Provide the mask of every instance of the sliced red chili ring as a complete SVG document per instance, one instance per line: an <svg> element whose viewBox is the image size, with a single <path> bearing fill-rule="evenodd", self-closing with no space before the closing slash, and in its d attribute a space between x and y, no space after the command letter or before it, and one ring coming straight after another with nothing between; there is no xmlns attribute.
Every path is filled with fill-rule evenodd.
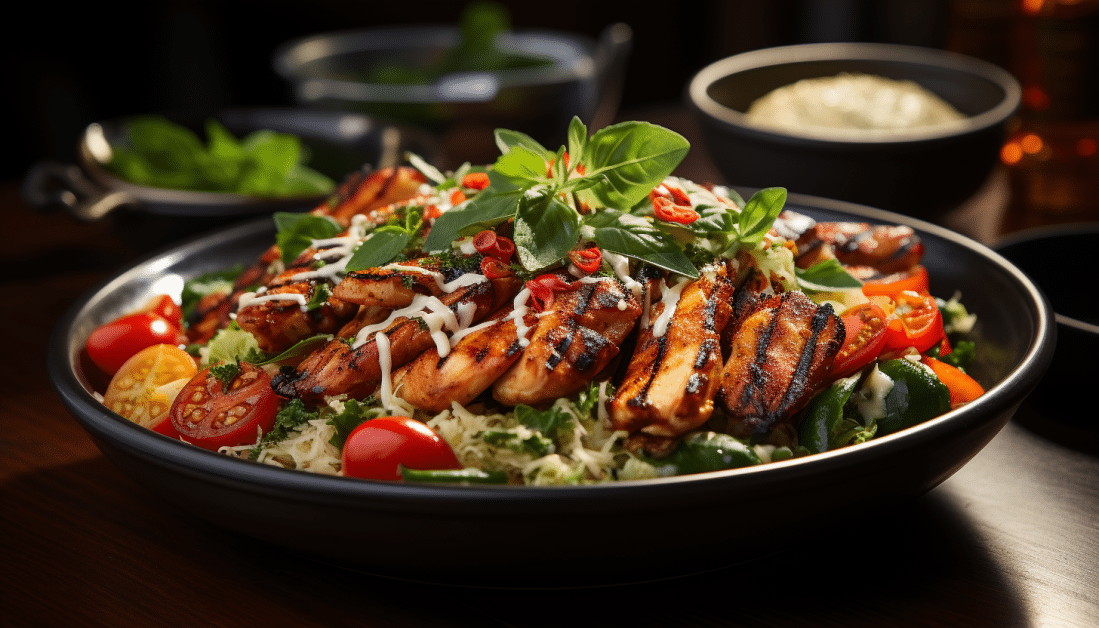
<svg viewBox="0 0 1099 628"><path fill-rule="evenodd" d="M482 190L489 186L490 182L487 173L481 172L472 172L463 176L461 183L462 187L470 189Z"/></svg>
<svg viewBox="0 0 1099 628"><path fill-rule="evenodd" d="M676 205L671 199L661 196L657 196L653 198L654 212L656 217L662 221L683 224L688 224L693 222L699 218L699 214L688 206Z"/></svg>
<svg viewBox="0 0 1099 628"><path fill-rule="evenodd" d="M504 236L497 236L494 245L491 250L485 253L486 254L505 262L509 261L516 250L514 243L511 239Z"/></svg>
<svg viewBox="0 0 1099 628"><path fill-rule="evenodd" d="M497 238L495 232L491 230L483 230L476 235L473 240L473 246L481 254L486 255L495 247Z"/></svg>
<svg viewBox="0 0 1099 628"><path fill-rule="evenodd" d="M600 268L602 260L602 255L601 250L597 247L591 247L587 249L572 251L568 254L569 258L573 265L583 272L588 273L596 272Z"/></svg>
<svg viewBox="0 0 1099 628"><path fill-rule="evenodd" d="M530 290L534 307L538 310L542 311L551 306L554 300L555 293L561 291L569 289L570 285L559 276L551 273L547 273L527 282L526 287Z"/></svg>
<svg viewBox="0 0 1099 628"><path fill-rule="evenodd" d="M482 258L480 265L481 274L490 279L496 279L513 275L511 267L506 262L496 258L487 256Z"/></svg>

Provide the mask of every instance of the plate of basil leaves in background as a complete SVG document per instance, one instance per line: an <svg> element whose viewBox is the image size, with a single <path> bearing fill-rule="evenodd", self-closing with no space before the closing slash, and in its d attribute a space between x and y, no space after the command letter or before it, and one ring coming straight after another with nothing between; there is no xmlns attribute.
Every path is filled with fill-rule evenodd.
<svg viewBox="0 0 1099 628"><path fill-rule="evenodd" d="M209 114L151 114L131 116L89 124L79 139L77 165L45 160L34 165L24 179L23 194L29 203L42 210L62 209L82 221L113 220L126 238L143 248L150 248L258 215L282 211L308 211L324 200L348 173L396 165L410 151L432 162L437 152L435 138L423 131L398 123L379 120L363 114L295 108L241 108Z"/></svg>

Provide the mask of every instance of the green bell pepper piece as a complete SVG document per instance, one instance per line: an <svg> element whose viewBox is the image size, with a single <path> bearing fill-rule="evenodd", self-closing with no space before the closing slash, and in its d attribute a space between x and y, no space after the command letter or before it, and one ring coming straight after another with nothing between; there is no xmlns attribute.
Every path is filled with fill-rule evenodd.
<svg viewBox="0 0 1099 628"><path fill-rule="evenodd" d="M853 393L861 375L855 375L837 381L814 398L806 410L799 428L799 444L804 447L811 453L818 453L843 446L848 442L840 442L840 436L850 431L845 429L844 408Z"/></svg>
<svg viewBox="0 0 1099 628"><path fill-rule="evenodd" d="M877 368L894 382L892 389L884 398L885 415L877 419L878 431L881 435L893 433L918 424L945 413L951 409L949 390L930 370L912 361L905 359L896 359L880 363Z"/></svg>
<svg viewBox="0 0 1099 628"><path fill-rule="evenodd" d="M659 460L645 460L662 471L662 475L680 475L735 468L762 464L762 461L751 446L729 435L713 432L698 432L687 435L669 456Z"/></svg>

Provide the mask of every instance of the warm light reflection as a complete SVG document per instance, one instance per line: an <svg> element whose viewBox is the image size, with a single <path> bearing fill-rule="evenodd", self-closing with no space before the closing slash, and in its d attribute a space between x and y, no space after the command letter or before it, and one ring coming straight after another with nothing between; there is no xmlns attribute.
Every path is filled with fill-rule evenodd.
<svg viewBox="0 0 1099 628"><path fill-rule="evenodd" d="M1039 85L1028 85L1023 90L1022 99L1027 108L1036 111L1043 111L1049 108L1050 100L1048 93Z"/></svg>
<svg viewBox="0 0 1099 628"><path fill-rule="evenodd" d="M1044 148L1044 143L1041 137L1035 134L1031 133L1023 136L1020 140L1020 145L1023 151L1028 154L1034 155L1040 152Z"/></svg>
<svg viewBox="0 0 1099 628"><path fill-rule="evenodd" d="M1039 13L1045 3L1045 0L1021 0L1021 9L1025 14L1034 15Z"/></svg>
<svg viewBox="0 0 1099 628"><path fill-rule="evenodd" d="M1076 153L1081 157L1094 157L1099 151L1099 141L1092 138L1082 138L1077 141L1075 147Z"/></svg>
<svg viewBox="0 0 1099 628"><path fill-rule="evenodd" d="M1017 142L1009 142L1001 148L1000 156L1002 163L1009 166L1017 164L1022 159L1023 151Z"/></svg>

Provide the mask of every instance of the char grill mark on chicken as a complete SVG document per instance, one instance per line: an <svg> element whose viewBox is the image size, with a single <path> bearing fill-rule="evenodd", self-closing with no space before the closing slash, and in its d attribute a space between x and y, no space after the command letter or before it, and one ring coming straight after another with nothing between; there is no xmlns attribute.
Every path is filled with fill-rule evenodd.
<svg viewBox="0 0 1099 628"><path fill-rule="evenodd" d="M709 419L714 409L714 397L720 385L723 362L720 346L720 337L732 313L731 301L733 287L722 266L712 278L704 275L683 289L665 334L654 336L653 324L642 330L625 376L610 406L610 415L613 428L633 433L639 431L656 436L678 436L699 427ZM654 305L650 319L658 318L668 304L662 302Z"/></svg>
<svg viewBox="0 0 1099 628"><path fill-rule="evenodd" d="M618 354L619 346L633 329L642 309L633 294L611 279L603 279L595 282L576 282L571 289L558 293L549 309L542 313L531 335L529 344L518 359L492 386L493 397L500 403L513 406L520 404L536 405L573 394L593 380Z"/></svg>
<svg viewBox="0 0 1099 628"><path fill-rule="evenodd" d="M924 247L919 237L911 227L900 225L875 225L859 222L820 222L814 224L798 235L795 241L798 253L795 263L802 268L807 268L819 262L834 258L846 266L870 266L885 274L903 271L919 263L924 253ZM789 218L793 213L786 210L779 218Z"/></svg>
<svg viewBox="0 0 1099 628"><path fill-rule="evenodd" d="M754 312L737 324L729 357L723 369L722 386L717 398L729 420L729 432L735 436L764 437L777 425L788 419L807 402L828 373L831 363L843 342L845 332L842 322L829 305L817 306L800 292L790 292L765 299Z"/></svg>

